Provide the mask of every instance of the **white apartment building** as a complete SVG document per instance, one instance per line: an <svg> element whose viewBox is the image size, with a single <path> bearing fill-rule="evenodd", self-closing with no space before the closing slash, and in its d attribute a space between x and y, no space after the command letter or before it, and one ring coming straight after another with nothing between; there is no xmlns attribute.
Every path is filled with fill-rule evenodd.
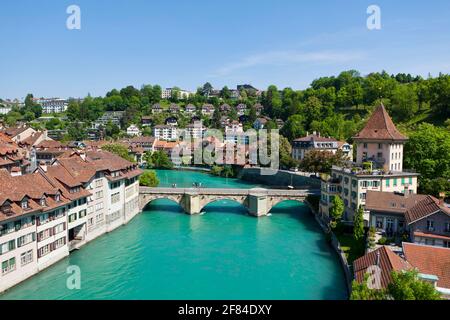
<svg viewBox="0 0 450 320"><path fill-rule="evenodd" d="M203 138L204 132L206 131L206 127L204 127L201 121L197 121L199 122L195 122L192 124L187 125L185 131L187 136L188 136L192 139L198 139Z"/></svg>
<svg viewBox="0 0 450 320"><path fill-rule="evenodd" d="M349 161L353 161L353 149L352 145L342 141L329 137L324 137L320 135L320 133L313 132L312 134L308 134L304 137L296 139L292 141L292 158L299 161L303 160L307 153L312 150L319 151L330 152L334 154L339 150L341 150L345 159Z"/></svg>
<svg viewBox="0 0 450 320"><path fill-rule="evenodd" d="M169 99L171 98L175 88L165 88L167 89L163 89L161 93L161 98L164 99ZM178 99L187 99L192 94L189 91L180 89L175 89L178 91L179 95Z"/></svg>
<svg viewBox="0 0 450 320"><path fill-rule="evenodd" d="M2 268L0 275L0 292L17 284L69 255L69 252L80 247L93 239L126 223L139 213L139 186L138 177L141 172L137 166L110 153L102 151L92 151L86 153L74 153L66 158L57 159L52 166L41 165L34 173L13 178L5 171L0 171L0 261Z"/></svg>
<svg viewBox="0 0 450 320"><path fill-rule="evenodd" d="M158 140L173 141L178 139L178 132L177 127L169 125L157 125L153 127L153 137Z"/></svg>
<svg viewBox="0 0 450 320"><path fill-rule="evenodd" d="M136 125L133 124L131 125L127 128L127 135L132 136L139 136L141 135L141 131L140 130Z"/></svg>
<svg viewBox="0 0 450 320"><path fill-rule="evenodd" d="M12 109L10 106L5 106L1 104L0 105L0 114L5 115L9 113Z"/></svg>
<svg viewBox="0 0 450 320"><path fill-rule="evenodd" d="M58 98L50 98L46 99L37 99L37 101L36 102L42 106L42 112L45 114L57 113L61 113L66 111L68 107L68 103L67 100Z"/></svg>

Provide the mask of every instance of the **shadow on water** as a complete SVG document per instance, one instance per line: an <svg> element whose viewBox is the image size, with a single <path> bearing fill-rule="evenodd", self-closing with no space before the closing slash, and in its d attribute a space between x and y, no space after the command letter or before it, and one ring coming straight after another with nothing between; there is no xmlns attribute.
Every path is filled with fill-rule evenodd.
<svg viewBox="0 0 450 320"><path fill-rule="evenodd" d="M144 208L143 212L150 212L154 211L172 213L184 213L184 211L182 207L176 202L172 200L168 199L158 199L152 201L148 204Z"/></svg>
<svg viewBox="0 0 450 320"><path fill-rule="evenodd" d="M229 199L220 199L222 200L217 200L210 203L205 206L201 209L202 214L225 214L244 215L248 215L248 211L246 207L239 203L233 200Z"/></svg>

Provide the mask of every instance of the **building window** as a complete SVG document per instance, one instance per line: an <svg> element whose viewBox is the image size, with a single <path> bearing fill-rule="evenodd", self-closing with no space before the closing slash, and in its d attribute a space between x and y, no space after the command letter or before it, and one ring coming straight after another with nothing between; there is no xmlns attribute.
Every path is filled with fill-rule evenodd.
<svg viewBox="0 0 450 320"><path fill-rule="evenodd" d="M16 262L14 257L10 259L2 262L2 274L6 274L10 272L15 270L16 266Z"/></svg>
<svg viewBox="0 0 450 320"><path fill-rule="evenodd" d="M16 247L16 245L15 240L11 240L7 242L0 245L0 255L4 254L15 249Z"/></svg>
<svg viewBox="0 0 450 320"><path fill-rule="evenodd" d="M120 201L120 193L116 193L112 195L111 198L111 203L114 204Z"/></svg>
<svg viewBox="0 0 450 320"><path fill-rule="evenodd" d="M69 215L69 223L73 222L77 219L77 215L76 213L72 213L74 214Z"/></svg>
<svg viewBox="0 0 450 320"><path fill-rule="evenodd" d="M409 184L412 185L413 184L413 180L412 177L409 177Z"/></svg>
<svg viewBox="0 0 450 320"><path fill-rule="evenodd" d="M86 216L87 211L85 210L81 210L79 213L79 218L82 218Z"/></svg>
<svg viewBox="0 0 450 320"><path fill-rule="evenodd" d="M17 241L17 247L21 247L35 241L35 234L34 232L29 234L18 238Z"/></svg>
<svg viewBox="0 0 450 320"><path fill-rule="evenodd" d="M366 143L364 143L363 146L364 149L367 149L368 148L368 144Z"/></svg>
<svg viewBox="0 0 450 320"><path fill-rule="evenodd" d="M434 221L432 220L427 220L427 230L430 231L434 231Z"/></svg>
<svg viewBox="0 0 450 320"><path fill-rule="evenodd" d="M394 178L393 181L394 188L395 187L397 186L397 178Z"/></svg>
<svg viewBox="0 0 450 320"><path fill-rule="evenodd" d="M386 179L386 187L390 187L390 179L388 179L390 178Z"/></svg>
<svg viewBox="0 0 450 320"><path fill-rule="evenodd" d="M447 222L445 225L445 232L450 232L450 222Z"/></svg>
<svg viewBox="0 0 450 320"><path fill-rule="evenodd" d="M55 246L53 246L55 250L61 247L63 247L66 243L66 237L62 237L64 238L61 238L55 241L53 245Z"/></svg>
<svg viewBox="0 0 450 320"><path fill-rule="evenodd" d="M24 266L32 262L33 260L33 250L30 250L21 254L21 266Z"/></svg>
<svg viewBox="0 0 450 320"><path fill-rule="evenodd" d="M39 258L44 256L51 252L51 244L50 244L43 246L44 247L38 249L38 256Z"/></svg>
<svg viewBox="0 0 450 320"><path fill-rule="evenodd" d="M61 233L65 231L65 223L61 223L54 227L54 233L55 235Z"/></svg>
<svg viewBox="0 0 450 320"><path fill-rule="evenodd" d="M28 200L23 200L21 203L22 210L23 209L28 209Z"/></svg>
<svg viewBox="0 0 450 320"><path fill-rule="evenodd" d="M382 149L382 144L380 142L378 145L378 149Z"/></svg>

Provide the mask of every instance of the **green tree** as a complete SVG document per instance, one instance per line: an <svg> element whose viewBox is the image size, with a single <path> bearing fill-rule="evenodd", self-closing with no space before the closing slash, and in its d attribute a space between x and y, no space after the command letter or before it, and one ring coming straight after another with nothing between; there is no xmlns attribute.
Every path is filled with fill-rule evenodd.
<svg viewBox="0 0 450 320"><path fill-rule="evenodd" d="M358 241L362 239L364 235L364 220L363 216L364 212L362 206L359 206L358 210L355 212L353 224L353 235L354 239Z"/></svg>
<svg viewBox="0 0 450 320"><path fill-rule="evenodd" d="M265 108L265 112L272 117L279 118L282 113L282 101L280 93L277 87L273 85L271 85L263 95L263 104Z"/></svg>
<svg viewBox="0 0 450 320"><path fill-rule="evenodd" d="M326 151L314 150L310 150L312 151L307 152L304 158L300 163L300 167L304 170L308 172L319 173L329 173L333 165L341 165L343 161L343 154L340 150L334 154L332 152Z"/></svg>
<svg viewBox="0 0 450 320"><path fill-rule="evenodd" d="M173 164L170 159L166 152L162 151L156 151L152 153L151 157L150 162L148 162L151 167L158 169L171 169L173 168Z"/></svg>
<svg viewBox="0 0 450 320"><path fill-rule="evenodd" d="M419 188L422 193L431 193L438 197L438 193L444 191L449 191L449 189L440 190L436 190L436 186L446 186L441 183L437 184L435 180L441 178L448 181L450 178L450 132L446 129L437 127L426 123L420 125L410 134L409 139L405 146L404 156L404 164L405 168L412 169L420 173L419 180Z"/></svg>
<svg viewBox="0 0 450 320"><path fill-rule="evenodd" d="M304 116L302 115L297 114L297 115L290 116L286 122L281 130L281 134L286 137L290 141L303 136L306 134L305 126L306 120Z"/></svg>
<svg viewBox="0 0 450 320"><path fill-rule="evenodd" d="M287 169L291 168L296 167L298 166L298 162L292 158L292 148L290 143L288 139L281 135L279 137L279 152L280 164L281 168L285 168Z"/></svg>
<svg viewBox="0 0 450 320"><path fill-rule="evenodd" d="M139 181L139 182L141 186L152 187L156 187L158 186L160 182L157 176L155 171L151 170L147 170L140 176Z"/></svg>
<svg viewBox="0 0 450 320"><path fill-rule="evenodd" d="M385 290L369 289L367 285L369 279L369 275L367 274L366 273L364 281L361 283L355 280L352 283L352 288L351 293L350 300L388 300L387 291Z"/></svg>
<svg viewBox="0 0 450 320"><path fill-rule="evenodd" d="M393 272L391 276L392 276L392 282L388 285L388 289L390 296L395 300L441 300L440 295L432 284L428 282L421 280L418 275L418 271L412 270L413 271L399 272Z"/></svg>
<svg viewBox="0 0 450 320"><path fill-rule="evenodd" d="M445 75L441 74L439 77L432 80L430 86L430 105L433 110L437 113L447 118L450 117L450 75Z"/></svg>
<svg viewBox="0 0 450 320"><path fill-rule="evenodd" d="M330 216L332 219L330 223L331 226L334 230L336 227L340 222L342 218L344 211L344 203L340 196L336 195L335 197L334 195L332 202L332 206L330 210Z"/></svg>

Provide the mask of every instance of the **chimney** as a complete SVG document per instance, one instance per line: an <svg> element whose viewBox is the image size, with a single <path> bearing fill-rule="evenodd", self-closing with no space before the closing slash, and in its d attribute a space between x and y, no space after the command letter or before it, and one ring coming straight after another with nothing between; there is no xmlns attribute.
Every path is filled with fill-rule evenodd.
<svg viewBox="0 0 450 320"><path fill-rule="evenodd" d="M444 206L445 202L445 198L446 194L445 192L440 192L439 195L439 206Z"/></svg>
<svg viewBox="0 0 450 320"><path fill-rule="evenodd" d="M380 252L379 249L376 253L376 266L380 266Z"/></svg>
<svg viewBox="0 0 450 320"><path fill-rule="evenodd" d="M405 185L404 188L404 197L407 198L408 198L409 194L409 185Z"/></svg>
<svg viewBox="0 0 450 320"><path fill-rule="evenodd" d="M39 163L39 167L45 172L47 172L47 165L44 161L40 161Z"/></svg>

